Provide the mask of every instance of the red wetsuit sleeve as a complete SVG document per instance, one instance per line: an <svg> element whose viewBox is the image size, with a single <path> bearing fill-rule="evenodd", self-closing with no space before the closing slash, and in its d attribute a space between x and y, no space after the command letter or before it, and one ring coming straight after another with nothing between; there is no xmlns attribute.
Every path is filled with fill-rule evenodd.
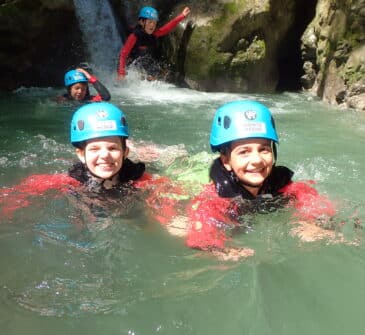
<svg viewBox="0 0 365 335"><path fill-rule="evenodd" d="M124 45L121 49L120 53L118 71L118 75L123 76L123 78L126 74L126 63L129 56L132 50L135 45L137 40L137 36L133 33L131 33L128 37Z"/></svg>
<svg viewBox="0 0 365 335"><path fill-rule="evenodd" d="M186 243L188 247L200 249L224 248L227 237L224 230L222 229L222 225L230 224L231 222L225 214L230 203L230 199L219 197L216 192L214 184L209 184L206 187L202 193L201 193L193 199L187 210L190 223L188 229Z"/></svg>
<svg viewBox="0 0 365 335"><path fill-rule="evenodd" d="M145 190L147 194L146 203L154 219L163 224L167 224L171 222L172 219L178 215L178 204L181 198L187 197L186 193L180 185L176 185L167 177L154 177L149 174L145 173L142 177L133 183L135 187Z"/></svg>
<svg viewBox="0 0 365 335"><path fill-rule="evenodd" d="M294 197L294 205L297 211L296 215L301 219L308 220L313 220L322 216L332 216L336 213L335 205L325 196L318 193L316 189L311 186L314 182L292 182L282 188L279 192L284 194L289 195Z"/></svg>
<svg viewBox="0 0 365 335"><path fill-rule="evenodd" d="M95 89L98 93L98 95L94 96L91 97L90 101L95 102L105 101L109 101L111 98L110 94L108 90L95 76L91 76L88 81L92 84Z"/></svg>
<svg viewBox="0 0 365 335"><path fill-rule="evenodd" d="M154 36L159 37L169 34L172 30L174 30L179 23L185 19L185 15L181 14L179 15L164 25L156 30L153 34Z"/></svg>
<svg viewBox="0 0 365 335"><path fill-rule="evenodd" d="M11 218L15 210L28 206L30 202L29 198L33 196L40 196L49 190L57 190L63 193L67 192L71 186L78 186L79 182L65 174L56 174L52 175L45 174L35 175L25 178L20 184L10 188L0 189L0 196L1 214L8 218Z"/></svg>

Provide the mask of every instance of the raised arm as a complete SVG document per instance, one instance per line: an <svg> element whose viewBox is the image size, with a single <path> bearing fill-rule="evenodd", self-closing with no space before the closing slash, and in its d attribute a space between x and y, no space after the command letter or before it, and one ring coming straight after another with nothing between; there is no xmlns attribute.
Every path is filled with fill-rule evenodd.
<svg viewBox="0 0 365 335"><path fill-rule="evenodd" d="M154 34L156 37L160 37L168 34L176 28L176 26L188 16L190 12L190 8L189 7L185 7L181 14L176 17L158 29L154 32Z"/></svg>
<svg viewBox="0 0 365 335"><path fill-rule="evenodd" d="M82 68L77 68L76 70L83 73L86 77L87 78L89 83L92 84L96 91L99 94L92 98L92 101L109 101L111 97L109 92L107 88L100 82L96 76L90 74L89 72Z"/></svg>

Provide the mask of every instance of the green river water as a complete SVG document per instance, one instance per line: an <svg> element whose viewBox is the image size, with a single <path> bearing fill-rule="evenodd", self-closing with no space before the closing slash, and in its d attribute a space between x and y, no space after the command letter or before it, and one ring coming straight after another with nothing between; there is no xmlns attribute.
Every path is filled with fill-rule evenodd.
<svg viewBox="0 0 365 335"><path fill-rule="evenodd" d="M175 87L164 83L134 82L120 87L110 82L112 101L126 112L133 141L156 145L161 154L160 160L146 164L149 170L195 186L206 182L209 163L214 157L209 150L209 133L214 111L220 104L237 99L258 99L273 111L280 139L278 163L295 170L295 179L315 180L317 189L338 204L338 213L334 219L336 228L349 241L356 241L356 245L349 243L331 244L324 241L305 243L289 235L291 220L290 213L280 211L255 217L252 231L235 237L237 243L255 248L255 256L240 262L223 262L185 247L182 239L170 235L157 223L148 221L143 214L113 219L113 224L80 231L71 224L74 211L62 197L41 197L34 199L31 206L18 210L12 219L0 218L0 333L6 335L76 334L175 335L209 335L228 334L232 335L353 334L362 332L365 306L365 254L364 233L361 227L354 229L354 218L365 224L364 196L365 180L365 114L330 107L304 94L288 93L277 95L245 95L222 93L205 93ZM75 158L74 150L68 142L69 124L75 105L60 105L51 100L54 96L63 93L62 89L34 89L22 89L0 96L0 187L10 187L31 174L65 172Z"/></svg>

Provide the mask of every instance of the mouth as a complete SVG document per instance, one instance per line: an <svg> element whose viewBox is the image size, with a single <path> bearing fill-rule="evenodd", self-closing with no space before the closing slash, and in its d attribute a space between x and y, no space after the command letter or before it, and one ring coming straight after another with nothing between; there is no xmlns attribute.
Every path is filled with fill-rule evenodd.
<svg viewBox="0 0 365 335"><path fill-rule="evenodd" d="M98 164L97 167L102 170L113 170L114 166L115 165L109 164Z"/></svg>
<svg viewBox="0 0 365 335"><path fill-rule="evenodd" d="M266 170L263 168L259 169L251 170L246 170L246 173L253 174L261 174Z"/></svg>

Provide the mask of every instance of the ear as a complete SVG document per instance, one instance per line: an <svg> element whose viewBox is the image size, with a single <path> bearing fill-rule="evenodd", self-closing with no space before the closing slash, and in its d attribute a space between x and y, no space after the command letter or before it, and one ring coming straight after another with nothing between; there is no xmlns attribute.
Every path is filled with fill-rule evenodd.
<svg viewBox="0 0 365 335"><path fill-rule="evenodd" d="M127 157L129 153L129 148L127 145L123 153L123 157L124 159L127 158Z"/></svg>
<svg viewBox="0 0 365 335"><path fill-rule="evenodd" d="M230 162L230 158L226 155L222 153L220 155L220 159L223 165L227 171L232 171L232 168Z"/></svg>
<svg viewBox="0 0 365 335"><path fill-rule="evenodd" d="M76 154L81 162L85 164L85 150L78 148L76 148Z"/></svg>

